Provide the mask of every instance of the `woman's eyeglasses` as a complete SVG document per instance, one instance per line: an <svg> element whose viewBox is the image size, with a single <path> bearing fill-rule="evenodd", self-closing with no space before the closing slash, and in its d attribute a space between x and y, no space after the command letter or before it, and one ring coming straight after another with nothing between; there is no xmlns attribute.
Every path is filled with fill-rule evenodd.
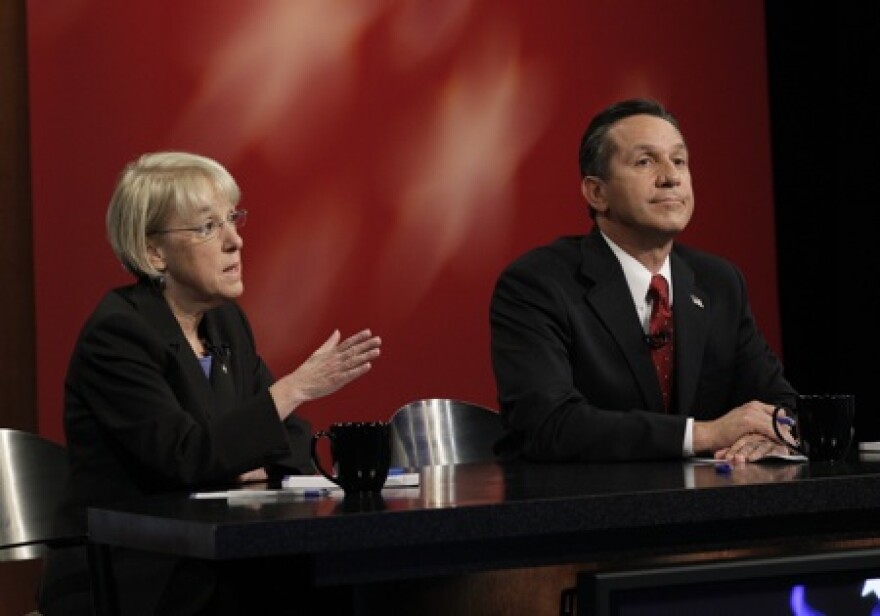
<svg viewBox="0 0 880 616"><path fill-rule="evenodd" d="M150 235L185 231L195 233L200 240L207 241L213 239L219 235L221 229L227 222L232 224L237 230L242 228L246 223L248 212L243 209L237 209L228 213L225 219L216 218L212 218L200 225L191 227L175 228L159 230L151 232Z"/></svg>

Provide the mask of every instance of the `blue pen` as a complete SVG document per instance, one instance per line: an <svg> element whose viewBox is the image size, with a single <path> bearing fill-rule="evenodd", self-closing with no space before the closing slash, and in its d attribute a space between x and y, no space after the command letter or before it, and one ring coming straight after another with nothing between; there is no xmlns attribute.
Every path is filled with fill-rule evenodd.
<svg viewBox="0 0 880 616"><path fill-rule="evenodd" d="M310 490L305 490L301 493L303 497L308 498L317 498L325 495L329 493L329 491L325 489L308 489Z"/></svg>
<svg viewBox="0 0 880 616"><path fill-rule="evenodd" d="M726 462L715 464L715 472L719 474L728 474L732 472L732 468L730 464Z"/></svg>
<svg viewBox="0 0 880 616"><path fill-rule="evenodd" d="M778 416L776 419L777 422L790 427L795 425L795 420L789 417L785 416Z"/></svg>

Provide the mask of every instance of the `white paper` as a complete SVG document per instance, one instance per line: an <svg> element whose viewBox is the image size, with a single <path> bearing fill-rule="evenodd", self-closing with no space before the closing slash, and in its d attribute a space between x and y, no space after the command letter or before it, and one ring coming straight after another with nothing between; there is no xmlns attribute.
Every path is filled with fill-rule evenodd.
<svg viewBox="0 0 880 616"><path fill-rule="evenodd" d="M773 461L777 460L781 461L802 462L807 462L808 458L801 454L782 454L770 453L761 457L758 461Z"/></svg>
<svg viewBox="0 0 880 616"><path fill-rule="evenodd" d="M303 491L318 490L341 490L339 486L322 475L288 475L283 478L282 483L282 489L287 490L299 490ZM420 476L416 471L415 473L402 473L389 475L382 489L402 487L412 487L419 486Z"/></svg>
<svg viewBox="0 0 880 616"><path fill-rule="evenodd" d="M219 491L191 493L190 498L198 500L223 499L231 500L248 499L268 499L282 497L286 495L321 496L341 492L341 487L321 475L291 475L283 477L281 489L251 489L247 488ZM418 487L420 483L420 474L416 473L396 473L388 476L382 489Z"/></svg>
<svg viewBox="0 0 880 616"><path fill-rule="evenodd" d="M786 454L770 453L763 456L755 462L772 462L776 461L785 462L804 462L809 461L807 457L801 454ZM707 457L696 457L689 460L696 463L706 463L719 464L730 463L727 461L722 459L718 459Z"/></svg>
<svg viewBox="0 0 880 616"><path fill-rule="evenodd" d="M208 492L198 492L190 494L190 498L198 500L223 499L233 500L244 499L267 499L276 498L285 494L283 490L273 489L237 489L233 490Z"/></svg>
<svg viewBox="0 0 880 616"><path fill-rule="evenodd" d="M334 490L341 488L337 485L323 476L297 475L288 475L283 478L281 486L284 489L315 490L319 489Z"/></svg>

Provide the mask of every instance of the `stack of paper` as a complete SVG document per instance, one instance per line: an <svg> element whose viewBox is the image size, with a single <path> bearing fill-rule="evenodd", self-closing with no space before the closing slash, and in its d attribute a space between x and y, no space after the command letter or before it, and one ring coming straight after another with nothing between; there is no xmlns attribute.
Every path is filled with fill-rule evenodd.
<svg viewBox="0 0 880 616"><path fill-rule="evenodd" d="M257 489L245 487L236 489L212 492L196 492L189 496L194 499L226 499L232 501L263 499L277 499L286 496L300 496L313 497L341 493L341 487L321 475L290 475L284 477L280 489ZM418 487L420 483L419 473L409 473L395 472L387 477L383 489Z"/></svg>
<svg viewBox="0 0 880 616"><path fill-rule="evenodd" d="M871 462L875 462L880 461L880 441L872 441L868 442L859 442L859 456L860 460Z"/></svg>
<svg viewBox="0 0 880 616"><path fill-rule="evenodd" d="M283 490L290 490L298 492L309 493L317 491L327 491L342 490L337 484L320 475L288 475L283 478L281 486ZM409 487L416 487L420 485L419 481L420 475L416 472L414 473L399 473L389 474L384 485L383 489Z"/></svg>

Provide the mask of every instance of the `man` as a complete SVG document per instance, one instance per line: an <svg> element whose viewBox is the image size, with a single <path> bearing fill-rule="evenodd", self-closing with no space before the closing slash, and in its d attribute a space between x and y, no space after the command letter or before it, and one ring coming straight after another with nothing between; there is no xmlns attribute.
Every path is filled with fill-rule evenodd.
<svg viewBox="0 0 880 616"><path fill-rule="evenodd" d="M618 102L598 114L589 125L580 143L581 188L595 226L590 234L563 238L518 257L499 277L491 303L492 360L506 433L495 446L500 457L551 461L638 460L710 455L735 462L754 461L768 454L786 454L789 450L776 440L772 427L774 406L793 406L795 392L783 375L783 367L755 325L742 274L732 263L674 242L690 220L694 205L687 148L676 119L655 100L637 99ZM666 400L652 357L671 351ZM668 289L668 303L648 292L654 274L662 274L660 284ZM658 319L666 313L666 323L657 332L651 329L652 313Z"/></svg>

